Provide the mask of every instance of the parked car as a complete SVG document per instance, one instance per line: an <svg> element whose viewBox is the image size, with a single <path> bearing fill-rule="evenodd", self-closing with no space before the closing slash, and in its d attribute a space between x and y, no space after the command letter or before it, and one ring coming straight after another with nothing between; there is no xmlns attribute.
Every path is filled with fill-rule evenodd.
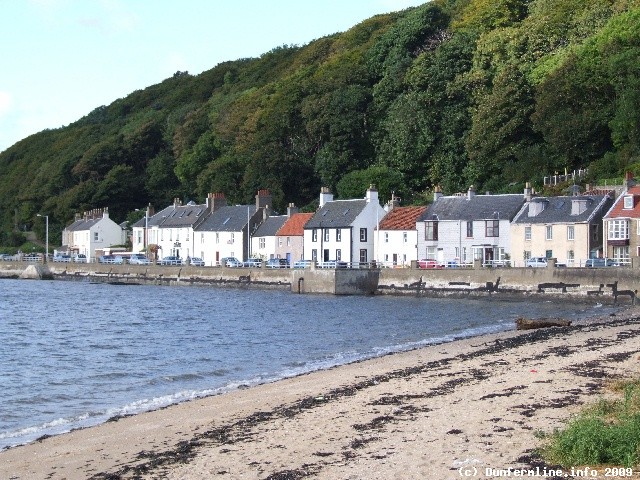
<svg viewBox="0 0 640 480"><path fill-rule="evenodd" d="M313 261L311 260L299 260L294 262L293 267L295 269L302 269L310 267L313 263Z"/></svg>
<svg viewBox="0 0 640 480"><path fill-rule="evenodd" d="M417 262L417 264L418 268L425 269L440 269L444 268L444 266L433 259L422 259Z"/></svg>
<svg viewBox="0 0 640 480"><path fill-rule="evenodd" d="M73 257L73 262L78 263L87 263L87 256L84 254L78 254Z"/></svg>
<svg viewBox="0 0 640 480"><path fill-rule="evenodd" d="M66 263L71 262L71 256L67 254L57 254L53 256L53 261L56 262L64 262Z"/></svg>
<svg viewBox="0 0 640 480"><path fill-rule="evenodd" d="M0 254L0 260L5 261L11 261L15 258L11 255L7 254Z"/></svg>
<svg viewBox="0 0 640 480"><path fill-rule="evenodd" d="M191 257L190 260L190 265L194 266L198 266L201 267L205 266L205 263L203 259L199 257Z"/></svg>
<svg viewBox="0 0 640 480"><path fill-rule="evenodd" d="M114 258L114 264L124 264L128 263L128 261L127 257L120 255L116 255Z"/></svg>
<svg viewBox="0 0 640 480"><path fill-rule="evenodd" d="M160 265L182 265L182 260L180 257L174 256L164 256L160 261Z"/></svg>
<svg viewBox="0 0 640 480"><path fill-rule="evenodd" d="M235 268L242 267L242 262L240 262L237 258L233 257L223 257L220 261L220 265L224 267L228 267Z"/></svg>
<svg viewBox="0 0 640 480"><path fill-rule="evenodd" d="M265 265L266 268L287 268L290 266L289 265L288 261L284 258L270 258L272 259L268 259Z"/></svg>
<svg viewBox="0 0 640 480"><path fill-rule="evenodd" d="M98 262L100 263L107 264L111 264L115 263L115 256L111 255L103 255L99 257Z"/></svg>
<svg viewBox="0 0 640 480"><path fill-rule="evenodd" d="M262 259L256 258L249 258L247 261L243 262L243 267L252 268L261 268L262 266Z"/></svg>
<svg viewBox="0 0 640 480"><path fill-rule="evenodd" d="M585 267L594 268L603 267L607 267L620 266L613 259L607 258L592 258L585 261Z"/></svg>
<svg viewBox="0 0 640 480"><path fill-rule="evenodd" d="M548 263L548 259L545 257L532 257L527 260L526 265L528 267L537 267L542 268L547 267Z"/></svg>
<svg viewBox="0 0 640 480"><path fill-rule="evenodd" d="M131 264L138 265L149 265L152 263L151 262L145 255L141 254L132 254L129 259L129 263Z"/></svg>

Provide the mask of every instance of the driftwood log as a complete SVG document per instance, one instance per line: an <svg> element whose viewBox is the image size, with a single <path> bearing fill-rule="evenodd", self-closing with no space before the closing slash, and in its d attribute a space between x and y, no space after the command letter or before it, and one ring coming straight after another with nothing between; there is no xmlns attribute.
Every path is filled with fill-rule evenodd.
<svg viewBox="0 0 640 480"><path fill-rule="evenodd" d="M518 318L516 321L516 326L517 330L524 330L541 328L554 327L563 327L571 325L571 321L562 319L534 319Z"/></svg>

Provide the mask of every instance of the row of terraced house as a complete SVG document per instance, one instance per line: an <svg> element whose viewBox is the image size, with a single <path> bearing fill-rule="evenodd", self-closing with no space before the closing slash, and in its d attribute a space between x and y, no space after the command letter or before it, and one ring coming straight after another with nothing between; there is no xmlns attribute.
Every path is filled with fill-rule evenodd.
<svg viewBox="0 0 640 480"><path fill-rule="evenodd" d="M153 252L158 256L199 257L209 266L216 266L224 257L235 257L242 261L252 258L286 258L290 265L299 260L393 267L411 266L412 262L426 260L431 264L444 267L470 265L478 261L487 266L525 266L528 258L535 257L557 258L557 262L569 266L583 266L588 258L608 257L623 265L629 265L640 256L640 189L629 175L617 196L613 190L588 190L581 193L576 186L569 196L537 197L528 184L522 194L478 194L472 186L467 192L446 196L436 187L432 204L402 207L394 196L382 207L375 187L371 186L361 199L335 199L327 188L321 189L318 209L313 213L300 213L294 204L289 204L286 214L276 214L272 209L272 198L268 190L257 191L254 205L228 205L223 193L210 193L203 204L175 202L156 213L150 206L144 218L132 225L132 252ZM63 231L63 250L95 258L96 251L125 241L127 228L112 221L105 210L84 213Z"/></svg>

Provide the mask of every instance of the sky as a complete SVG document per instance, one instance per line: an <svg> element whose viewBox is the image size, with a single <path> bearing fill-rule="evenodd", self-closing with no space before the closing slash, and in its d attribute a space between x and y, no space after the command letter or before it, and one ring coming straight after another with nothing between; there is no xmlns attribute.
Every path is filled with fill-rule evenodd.
<svg viewBox="0 0 640 480"><path fill-rule="evenodd" d="M258 56L281 45L304 45L317 38L344 31L372 16L423 4L426 0L84 0L0 0L0 152L22 139L47 128L54 129L70 124L102 105L106 105L135 91L159 83L180 70L196 75L224 61Z"/></svg>

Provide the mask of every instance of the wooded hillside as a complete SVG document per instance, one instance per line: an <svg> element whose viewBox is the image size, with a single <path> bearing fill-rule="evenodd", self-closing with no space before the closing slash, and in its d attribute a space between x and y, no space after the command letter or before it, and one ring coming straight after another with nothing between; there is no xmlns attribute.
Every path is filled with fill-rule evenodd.
<svg viewBox="0 0 640 480"><path fill-rule="evenodd" d="M327 185L340 197L362 197L368 183L375 182L384 201L393 189L406 203L423 203L437 183L449 194L474 185L481 191L521 192L526 180L540 186L543 175L589 167L587 181L620 176L626 169L640 174L640 0L435 0L420 7L368 19L348 31L315 40L305 46L280 46L257 58L225 62L195 77L183 71L164 81L100 107L67 127L40 132L0 153L0 229L6 236L16 224L42 232L45 224L35 214L49 214L51 234L57 233L80 211L107 206L116 222L142 214L133 211L150 203L161 209L177 197L202 203L208 192L224 192L230 203L249 203L259 188L271 189L276 210L283 210L289 201L305 207L316 199L321 186Z"/></svg>

